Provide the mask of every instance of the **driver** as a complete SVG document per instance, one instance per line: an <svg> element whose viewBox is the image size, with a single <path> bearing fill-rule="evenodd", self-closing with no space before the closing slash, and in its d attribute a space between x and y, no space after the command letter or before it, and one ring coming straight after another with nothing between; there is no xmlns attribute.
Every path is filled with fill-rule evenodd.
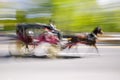
<svg viewBox="0 0 120 80"><path fill-rule="evenodd" d="M57 30L56 26L52 20L49 20L49 24L52 28L53 30Z"/></svg>
<svg viewBox="0 0 120 80"><path fill-rule="evenodd" d="M57 34L58 37L61 41L62 38L62 34L61 36L60 30L57 29L54 21L50 20L49 19L49 24L51 28L53 33Z"/></svg>

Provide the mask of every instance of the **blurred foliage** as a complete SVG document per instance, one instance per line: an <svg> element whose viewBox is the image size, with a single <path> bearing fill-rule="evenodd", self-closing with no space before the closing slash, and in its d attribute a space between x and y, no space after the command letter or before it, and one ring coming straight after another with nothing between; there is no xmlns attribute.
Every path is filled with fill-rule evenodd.
<svg viewBox="0 0 120 80"><path fill-rule="evenodd" d="M0 24L5 24L5 30L10 30L14 29L16 24L19 23L44 23L48 24L50 19L51 19L56 22L55 23L58 29L59 29L64 32L88 32L92 31L94 27L99 26L101 26L103 30L103 31L108 32L120 32L120 22L119 24L120 18L120 10L118 9L112 10L108 10L104 8L101 8L101 6L97 4L96 0L43 0L45 1L37 0L31 0L34 2L31 4L35 4L37 7L30 8L26 10L17 10L16 13L16 20L0 20ZM25 17L29 14L36 14L47 13L52 15L50 16L40 16L31 18L27 18Z"/></svg>
<svg viewBox="0 0 120 80"><path fill-rule="evenodd" d="M58 0L53 0L54 9L52 10L54 10L53 14L54 12L53 19L54 19L56 20L56 24L58 24L58 28L59 28L65 31L81 32L90 31L95 27L97 26L101 26L102 27L104 31L111 32L115 32L120 31L120 25L119 21L120 17L120 10L105 11L101 11L103 10L97 5L96 0L74 0L76 1L70 0L64 0L56 1Z"/></svg>
<svg viewBox="0 0 120 80"><path fill-rule="evenodd" d="M50 19L51 18L47 18L43 17L44 18L36 18L26 19L26 23L43 23L48 24Z"/></svg>
<svg viewBox="0 0 120 80"><path fill-rule="evenodd" d="M25 23L26 21L26 15L25 11L19 10L17 10L16 13L16 18L18 23Z"/></svg>
<svg viewBox="0 0 120 80"><path fill-rule="evenodd" d="M7 30L11 30L12 31L16 29L16 25L18 24L14 23L7 23L4 25L4 29Z"/></svg>

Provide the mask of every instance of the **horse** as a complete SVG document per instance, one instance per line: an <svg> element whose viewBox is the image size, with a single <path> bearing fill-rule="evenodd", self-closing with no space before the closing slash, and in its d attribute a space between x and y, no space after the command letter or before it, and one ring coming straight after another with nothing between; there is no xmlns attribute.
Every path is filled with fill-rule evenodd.
<svg viewBox="0 0 120 80"><path fill-rule="evenodd" d="M102 27L96 27L91 33L87 34L71 35L70 35L66 38L68 38L67 42L62 48L62 49L66 49L66 48L70 49L72 46L76 46L78 44L85 44L86 45L95 47L95 48L98 54L98 52L99 52L97 47L96 44L97 39L98 35L102 35L103 33L102 29L100 28Z"/></svg>

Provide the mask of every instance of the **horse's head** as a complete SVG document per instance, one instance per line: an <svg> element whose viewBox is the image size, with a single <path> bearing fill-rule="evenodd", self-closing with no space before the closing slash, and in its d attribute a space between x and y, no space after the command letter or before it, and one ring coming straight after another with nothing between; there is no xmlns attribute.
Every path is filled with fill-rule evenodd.
<svg viewBox="0 0 120 80"><path fill-rule="evenodd" d="M102 29L100 28L102 27L96 27L93 31L93 33L96 35L100 35L98 34L102 35L103 33Z"/></svg>

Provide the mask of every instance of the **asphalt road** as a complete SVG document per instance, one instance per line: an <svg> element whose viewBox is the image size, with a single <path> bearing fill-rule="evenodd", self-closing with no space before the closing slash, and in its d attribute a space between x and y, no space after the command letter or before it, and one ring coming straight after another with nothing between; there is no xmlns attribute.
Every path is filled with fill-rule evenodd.
<svg viewBox="0 0 120 80"><path fill-rule="evenodd" d="M19 58L11 57L7 57L9 58L4 57L0 57L0 80L120 80L120 46L102 44L97 44L99 51L100 56L97 54L95 49L88 46L82 45L81 45L77 48L72 48L71 50L67 50L67 49L61 52L60 54L65 55L80 56L80 58L61 58L57 59L39 58L27 58L17 57ZM13 42L12 41L9 37L1 36L0 39L0 56L3 56L8 54L8 46L9 42Z"/></svg>

